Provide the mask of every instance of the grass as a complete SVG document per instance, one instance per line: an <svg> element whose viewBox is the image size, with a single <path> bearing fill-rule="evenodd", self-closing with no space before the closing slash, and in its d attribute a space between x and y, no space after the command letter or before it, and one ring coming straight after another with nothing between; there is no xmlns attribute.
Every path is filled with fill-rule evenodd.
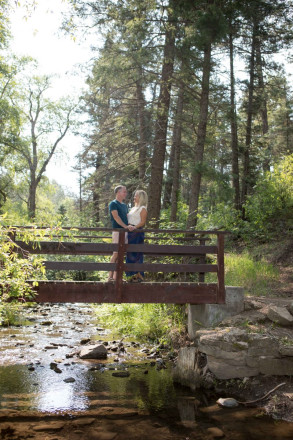
<svg viewBox="0 0 293 440"><path fill-rule="evenodd" d="M111 304L104 304L96 307L96 311L100 322L110 328L115 329L119 334L137 337L137 339L159 343L171 343L170 335L175 327L179 332L184 330L186 321L185 308L181 306L162 304L121 304L117 305Z"/></svg>
<svg viewBox="0 0 293 440"><path fill-rule="evenodd" d="M267 262L263 259L255 260L248 252L244 252L241 254L230 253L225 255L225 285L230 286L243 286L245 293L257 296L265 296L271 294L272 290L279 278L279 270L270 263ZM216 282L215 275L213 274L207 276L207 282Z"/></svg>

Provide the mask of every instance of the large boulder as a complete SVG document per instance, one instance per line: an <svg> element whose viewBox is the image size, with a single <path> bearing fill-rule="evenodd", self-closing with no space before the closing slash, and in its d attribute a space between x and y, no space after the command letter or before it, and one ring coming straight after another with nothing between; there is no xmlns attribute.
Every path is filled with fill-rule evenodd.
<svg viewBox="0 0 293 440"><path fill-rule="evenodd" d="M289 311L285 307L271 306L270 305L267 315L270 320L284 326L292 326L293 324L293 317Z"/></svg>
<svg viewBox="0 0 293 440"><path fill-rule="evenodd" d="M83 347L80 351L79 356L82 359L106 359L107 357L107 350L105 346L101 344L97 345L91 345Z"/></svg>

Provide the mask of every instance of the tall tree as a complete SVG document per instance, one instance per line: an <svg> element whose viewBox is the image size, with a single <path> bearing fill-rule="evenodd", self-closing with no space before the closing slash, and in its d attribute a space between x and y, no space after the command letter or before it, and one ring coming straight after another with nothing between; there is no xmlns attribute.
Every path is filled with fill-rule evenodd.
<svg viewBox="0 0 293 440"><path fill-rule="evenodd" d="M64 99L60 102L54 102L47 97L46 93L50 87L50 81L48 77L30 77L27 89L22 88L22 96L18 103L23 119L23 125L21 138L21 142L12 146L27 168L28 174L28 199L27 204L29 217L33 219L36 214L36 194L38 186L46 170L47 166L51 160L61 142L67 133L72 122L72 114L75 106L70 102ZM28 129L30 134L25 134Z"/></svg>
<svg viewBox="0 0 293 440"><path fill-rule="evenodd" d="M177 26L177 20L172 7L174 1L170 1L168 12L168 18L166 24L166 28L161 78L160 81L160 92L158 100L156 122L155 127L154 148L152 162L149 190L149 219L157 224L160 218L161 200L164 168L167 140L167 132L171 90L175 51L175 42Z"/></svg>

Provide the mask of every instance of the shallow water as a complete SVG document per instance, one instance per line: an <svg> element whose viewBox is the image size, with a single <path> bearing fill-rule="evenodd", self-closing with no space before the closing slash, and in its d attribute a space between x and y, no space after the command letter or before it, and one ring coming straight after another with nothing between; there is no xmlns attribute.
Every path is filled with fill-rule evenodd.
<svg viewBox="0 0 293 440"><path fill-rule="evenodd" d="M145 346L136 346L135 341L123 341L123 351L111 351L111 347L117 348L117 341L113 343L113 335L99 327L96 318L89 307L82 305L44 305L27 310L27 318L31 323L24 327L0 328L0 439L1 437L1 421L6 422L17 416L28 417L39 414L55 417L59 415L75 417L94 416L97 421L104 423L103 432L109 430L105 422L111 417L111 426L117 440L129 438L149 438L177 440L216 438L214 429L218 429L228 439L234 440L267 439L293 439L293 424L274 421L262 415L262 410L245 408L227 409L220 408L216 403L217 396L208 395L203 392L192 392L173 383L171 374L172 364L166 362L167 368L157 369L154 359L149 359L142 350ZM73 355L83 339L89 339L108 343L109 353L108 359L103 361L83 361ZM57 438L87 438L70 431L67 424ZM114 377L113 373L121 370L129 372L129 377ZM57 365L58 369L52 369L52 362Z"/></svg>

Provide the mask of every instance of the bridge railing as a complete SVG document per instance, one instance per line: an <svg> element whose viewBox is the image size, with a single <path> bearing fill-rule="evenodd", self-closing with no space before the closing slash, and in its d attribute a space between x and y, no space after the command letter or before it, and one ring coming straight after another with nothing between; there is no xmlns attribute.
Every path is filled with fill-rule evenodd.
<svg viewBox="0 0 293 440"><path fill-rule="evenodd" d="M224 262L224 240L226 232L218 231L193 231L171 229L167 230L145 229L145 244L125 244L125 229L116 229L119 233L119 244L112 244L111 239L112 228L62 228L62 238L51 232L47 236L43 234L36 242L25 243L19 239L16 231L12 238L22 251L46 256L44 263L47 270L60 271L117 271L117 277L115 283L92 281L64 281L60 280L44 281L39 281L36 300L40 302L48 301L55 302L109 302L120 303L125 302L198 303L225 303ZM147 281L139 284L124 283L123 277L124 271L143 271L147 273ZM53 261L49 259L51 255L65 256L93 256L97 261ZM142 252L145 257L145 262L141 264L125 264L125 257L127 252ZM184 274L182 283L182 277L176 276L173 281L155 282L151 281L151 273L159 274ZM215 273L217 281L213 283L204 283L206 273ZM116 264L104 260L114 252L118 252L118 258ZM198 274L197 282L194 282L194 274Z"/></svg>

